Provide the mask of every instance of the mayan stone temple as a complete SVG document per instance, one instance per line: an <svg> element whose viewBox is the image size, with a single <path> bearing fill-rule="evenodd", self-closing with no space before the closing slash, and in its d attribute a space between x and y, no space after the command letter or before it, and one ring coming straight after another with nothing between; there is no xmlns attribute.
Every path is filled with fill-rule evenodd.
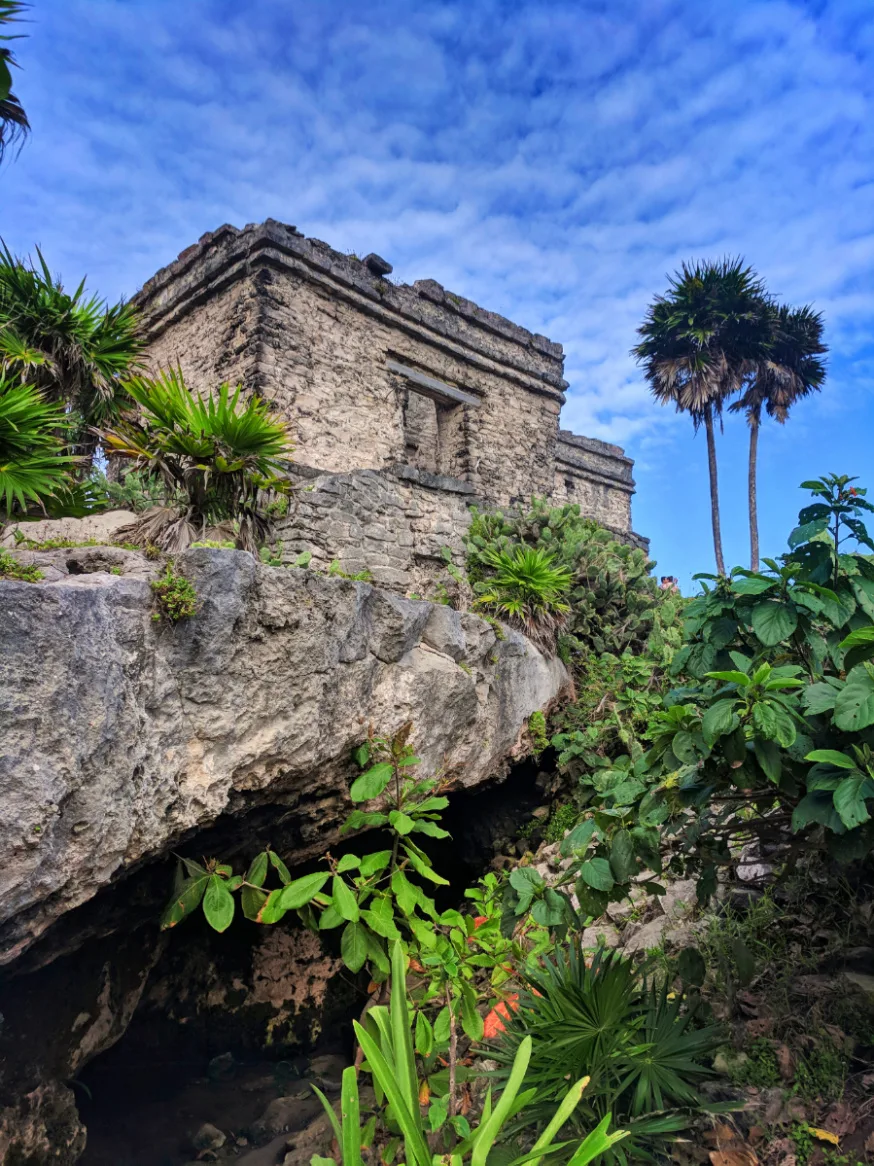
<svg viewBox="0 0 874 1166"><path fill-rule="evenodd" d="M240 229L227 225L205 235L149 281L136 298L148 322L151 361L157 366L180 365L190 386L205 390L227 380L270 399L291 424L296 447L294 470L302 485L278 531L285 560L310 550L317 565L338 560L345 571L369 570L381 586L426 593L450 552L458 560L471 504L508 506L536 495L579 503L583 513L639 545L631 524L632 462L619 447L560 429L560 411L566 397L562 346L450 292L432 280L419 280L411 286L390 282L391 265L374 253L359 261L274 220Z"/></svg>

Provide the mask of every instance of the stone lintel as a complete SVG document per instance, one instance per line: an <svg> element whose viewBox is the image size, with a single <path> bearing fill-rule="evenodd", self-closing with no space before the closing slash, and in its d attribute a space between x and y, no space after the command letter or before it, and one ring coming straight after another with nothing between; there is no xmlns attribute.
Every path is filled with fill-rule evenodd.
<svg viewBox="0 0 874 1166"><path fill-rule="evenodd" d="M386 363L389 370L411 381L428 395L441 399L448 399L452 402L477 406L481 404L480 398L450 385L409 366L403 364L393 359L388 359Z"/></svg>

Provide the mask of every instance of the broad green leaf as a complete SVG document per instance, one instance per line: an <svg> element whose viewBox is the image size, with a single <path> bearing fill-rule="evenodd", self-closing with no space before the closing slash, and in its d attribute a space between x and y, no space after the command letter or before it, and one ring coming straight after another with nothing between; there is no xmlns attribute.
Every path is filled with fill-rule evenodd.
<svg viewBox="0 0 874 1166"><path fill-rule="evenodd" d="M776 586L777 581L761 575L751 575L744 578L733 580L731 586L734 593L740 595L757 595L765 593Z"/></svg>
<svg viewBox="0 0 874 1166"><path fill-rule="evenodd" d="M638 870L633 839L628 830L621 829L614 835L611 847L609 864L613 877L617 883L626 883Z"/></svg>
<svg viewBox="0 0 874 1166"><path fill-rule="evenodd" d="M428 1112L428 1123L430 1133L437 1133L447 1121L449 1099L448 1097L436 1098L431 1103Z"/></svg>
<svg viewBox="0 0 874 1166"><path fill-rule="evenodd" d="M436 885L450 885L448 880L439 875L430 865L430 863L423 859L412 846L405 843L401 845L409 859L411 864L418 874L427 879Z"/></svg>
<svg viewBox="0 0 874 1166"><path fill-rule="evenodd" d="M560 852L563 857L568 857L575 851L582 851L587 848L596 828L594 821L589 819L576 825L560 844Z"/></svg>
<svg viewBox="0 0 874 1166"><path fill-rule="evenodd" d="M298 909L311 901L316 894L321 891L329 877L329 871L322 871L301 877L291 882L280 891L280 903L284 910Z"/></svg>
<svg viewBox="0 0 874 1166"><path fill-rule="evenodd" d="M874 627L864 627L852 632L840 643L839 648L845 649L844 664L845 668L849 670L866 660L874 659Z"/></svg>
<svg viewBox="0 0 874 1166"><path fill-rule="evenodd" d="M775 646L784 641L796 631L798 623L798 616L795 608L782 601L768 601L756 605L752 611L751 622L753 631L764 646Z"/></svg>
<svg viewBox="0 0 874 1166"><path fill-rule="evenodd" d="M210 877L205 873L199 877L184 880L174 893L174 897L162 916L160 925L162 930L170 929L175 926L184 918L195 910L203 898Z"/></svg>
<svg viewBox="0 0 874 1166"><path fill-rule="evenodd" d="M270 864L276 869L281 882L285 885L289 884L291 880L290 873L286 865L280 857L274 851L270 850L267 853Z"/></svg>
<svg viewBox="0 0 874 1166"><path fill-rule="evenodd" d="M268 868L268 855L266 851L260 853L253 859L246 876L246 881L251 884L257 887L262 887L266 879Z"/></svg>
<svg viewBox="0 0 874 1166"><path fill-rule="evenodd" d="M680 730L674 736L671 743L671 748L677 760L684 764L695 764L698 758L698 752L695 746L695 739L692 733L685 730Z"/></svg>
<svg viewBox="0 0 874 1166"><path fill-rule="evenodd" d="M475 1042L479 1042L483 1039L484 1031L484 1022L476 1007L476 993L469 984L463 981L460 985L461 999L461 1010L462 1026L467 1036Z"/></svg>
<svg viewBox="0 0 874 1166"><path fill-rule="evenodd" d="M869 820L870 815L866 805L866 799L874 796L874 782L866 775L845 777L833 794L834 806L847 829L852 829Z"/></svg>
<svg viewBox="0 0 874 1166"><path fill-rule="evenodd" d="M368 878L374 874L385 870L388 866L391 860L392 853L389 849L380 852L376 852L366 856L361 861L360 870L362 875Z"/></svg>
<svg viewBox="0 0 874 1166"><path fill-rule="evenodd" d="M413 832L419 832L434 838L441 839L450 837L450 833L432 821L419 819L415 821L413 828Z"/></svg>
<svg viewBox="0 0 874 1166"><path fill-rule="evenodd" d="M448 1043L450 1036L450 1012L448 1006L444 1006L440 1011L437 1016L434 1023L434 1039L438 1048L442 1048Z"/></svg>
<svg viewBox="0 0 874 1166"><path fill-rule="evenodd" d="M398 904L405 915L409 916L414 913L418 900L418 891L407 879L402 870L395 870L392 875L391 882L391 888Z"/></svg>
<svg viewBox="0 0 874 1166"><path fill-rule="evenodd" d="M369 909L365 909L362 913L362 917L376 934L391 940L400 939L400 933L396 925L392 903L389 897L374 899Z"/></svg>
<svg viewBox="0 0 874 1166"><path fill-rule="evenodd" d="M416 823L410 816L400 811L392 810L389 814L389 822L395 831L401 835L408 835L413 829Z"/></svg>
<svg viewBox="0 0 874 1166"><path fill-rule="evenodd" d="M356 810L351 813L342 826L340 830L341 834L353 829L357 830L367 826L385 826L388 822L388 815L377 811L371 812L367 812Z"/></svg>
<svg viewBox="0 0 874 1166"><path fill-rule="evenodd" d="M808 793L798 804L793 812L791 825L794 832L798 832L807 826L814 823L822 825L839 834L843 834L846 829L834 805L832 792L828 790L816 790Z"/></svg>
<svg viewBox="0 0 874 1166"><path fill-rule="evenodd" d="M614 881L609 862L604 858L593 858L583 863L580 869L580 878L595 890L608 891L613 887Z"/></svg>
<svg viewBox="0 0 874 1166"><path fill-rule="evenodd" d="M356 856L352 854L348 854L341 857L336 868L338 874L345 873L351 870L360 868L361 864L361 860Z"/></svg>
<svg viewBox="0 0 874 1166"><path fill-rule="evenodd" d="M393 775L393 768L391 764L386 762L380 762L359 776L353 783L350 789L351 800L356 803L366 802L380 796L384 791Z"/></svg>
<svg viewBox="0 0 874 1166"><path fill-rule="evenodd" d="M707 678L716 679L729 683L734 683L742 687L750 685L750 679L744 672L730 670L728 671L718 671L707 673Z"/></svg>
<svg viewBox="0 0 874 1166"><path fill-rule="evenodd" d="M718 738L733 731L739 722L735 709L735 698L718 700L706 710L702 723L702 732L706 744L711 747Z"/></svg>
<svg viewBox="0 0 874 1166"><path fill-rule="evenodd" d="M390 970L390 965L388 957L381 941L377 936L365 928L365 938L367 949L367 957L370 961L372 966L376 968L382 974L387 975Z"/></svg>
<svg viewBox="0 0 874 1166"><path fill-rule="evenodd" d="M836 698L834 712L834 723L840 729L848 731L859 731L874 723L874 680L868 673L864 665L859 665L849 673L845 685Z"/></svg>
<svg viewBox="0 0 874 1166"><path fill-rule="evenodd" d="M343 961L352 972L358 972L363 966L367 957L366 929L358 922L349 922L344 929L341 938L341 954Z"/></svg>
<svg viewBox="0 0 874 1166"><path fill-rule="evenodd" d="M584 917L600 918L606 910L609 900L605 891L595 889L582 879L578 879L574 888L579 904L580 914Z"/></svg>
<svg viewBox="0 0 874 1166"><path fill-rule="evenodd" d="M825 682L818 682L808 686L804 691L802 698L803 703L808 713L814 715L833 710L840 690Z"/></svg>
<svg viewBox="0 0 874 1166"><path fill-rule="evenodd" d="M264 924L275 924L283 918L288 909L282 905L281 899L285 889L281 888L270 892L267 898L262 904L257 916L257 922Z"/></svg>
<svg viewBox="0 0 874 1166"><path fill-rule="evenodd" d="M241 893L241 905L244 916L248 919L253 921L257 921L259 913L268 897L268 893L258 888L250 886L243 886Z"/></svg>
<svg viewBox="0 0 874 1166"><path fill-rule="evenodd" d="M332 903L324 909L319 916L318 921L319 930L330 930L340 926L347 922Z"/></svg>
<svg viewBox="0 0 874 1166"><path fill-rule="evenodd" d="M368 762L371 754L370 743L366 741L352 751L353 760L362 770Z"/></svg>
<svg viewBox="0 0 874 1166"><path fill-rule="evenodd" d="M235 901L224 880L221 876L215 874L210 879L203 898L203 910L207 921L213 929L219 932L224 932L232 922L235 911Z"/></svg>
<svg viewBox="0 0 874 1166"><path fill-rule="evenodd" d="M753 742L755 756L766 777L775 784L779 782L782 770L781 751L776 741L757 738Z"/></svg>
<svg viewBox="0 0 874 1166"><path fill-rule="evenodd" d="M418 1054L425 1057L430 1056L433 1049L434 1039L433 1029L429 1020L423 1011L418 1011L416 1016L415 1035L415 1046Z"/></svg>
<svg viewBox="0 0 874 1166"><path fill-rule="evenodd" d="M823 763L843 769L857 769L857 763L845 753L830 749L817 749L807 754L805 760Z"/></svg>
<svg viewBox="0 0 874 1166"><path fill-rule="evenodd" d="M828 517L819 517L805 523L795 528L789 535L788 544L791 550L801 544L809 541L818 534L820 534L828 528Z"/></svg>
<svg viewBox="0 0 874 1166"><path fill-rule="evenodd" d="M347 884L339 875L335 875L332 880L331 899L334 907L343 919L353 923L357 922L360 914L356 896Z"/></svg>
<svg viewBox="0 0 874 1166"><path fill-rule="evenodd" d="M521 894L542 891L546 885L540 874L531 866L514 868L509 877L510 885Z"/></svg>

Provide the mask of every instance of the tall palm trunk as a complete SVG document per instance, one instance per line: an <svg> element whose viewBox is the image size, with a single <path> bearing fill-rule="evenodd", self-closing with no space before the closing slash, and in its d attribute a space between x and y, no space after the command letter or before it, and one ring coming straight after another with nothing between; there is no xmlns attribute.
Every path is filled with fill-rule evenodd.
<svg viewBox="0 0 874 1166"><path fill-rule="evenodd" d="M759 571L759 537L757 517L757 449L760 424L760 408L755 408L749 413L750 435L748 476L748 495L751 559L750 570Z"/></svg>
<svg viewBox="0 0 874 1166"><path fill-rule="evenodd" d="M717 573L722 576L726 575L723 555L718 490L718 478L716 452L712 411L712 407L709 403L704 410L704 420L707 444L711 507L711 516Z"/></svg>

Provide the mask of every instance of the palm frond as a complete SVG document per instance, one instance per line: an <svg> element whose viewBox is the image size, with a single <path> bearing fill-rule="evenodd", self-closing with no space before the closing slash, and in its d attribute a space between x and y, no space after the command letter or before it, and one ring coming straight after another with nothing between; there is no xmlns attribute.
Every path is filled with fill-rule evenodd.
<svg viewBox="0 0 874 1166"><path fill-rule="evenodd" d="M254 552L268 537L270 523L263 505L270 494L286 494L290 487L285 473L293 450L285 423L272 413L268 403L257 397L243 398L241 387L220 386L217 392L205 395L189 390L179 369L166 371L153 379L135 377L123 385L132 406L115 424L99 432L109 452L130 461L138 472L163 486L168 504L180 495L185 497L184 522L178 524L151 512L138 521L145 538L166 550L177 549L180 541L202 538L205 528L235 522L237 546Z"/></svg>

